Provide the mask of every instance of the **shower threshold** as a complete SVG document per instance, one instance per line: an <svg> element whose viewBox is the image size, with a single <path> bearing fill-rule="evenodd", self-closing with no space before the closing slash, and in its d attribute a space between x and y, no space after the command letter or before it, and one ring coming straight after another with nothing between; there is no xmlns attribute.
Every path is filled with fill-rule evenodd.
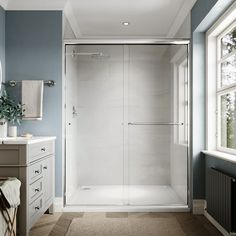
<svg viewBox="0 0 236 236"><path fill-rule="evenodd" d="M143 211L189 211L186 201L181 198L171 186L167 185L129 185L131 186L123 185L98 185L94 186L80 186L68 200L64 211L85 211Z"/></svg>
<svg viewBox="0 0 236 236"><path fill-rule="evenodd" d="M85 206L71 205L67 205L61 210L64 212L190 212L190 208L186 205L170 206L159 206L155 205L151 206L129 206L131 205L123 206Z"/></svg>

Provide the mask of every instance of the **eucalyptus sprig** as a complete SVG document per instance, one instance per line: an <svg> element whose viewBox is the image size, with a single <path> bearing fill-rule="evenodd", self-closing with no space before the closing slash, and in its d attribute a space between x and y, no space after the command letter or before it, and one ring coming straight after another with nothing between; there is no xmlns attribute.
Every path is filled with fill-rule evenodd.
<svg viewBox="0 0 236 236"><path fill-rule="evenodd" d="M24 112L25 110L20 102L19 103L15 103L15 101L11 99L9 95L5 92L7 91L3 91L2 95L0 98L0 119L4 119L13 124L20 124L22 119L24 116Z"/></svg>

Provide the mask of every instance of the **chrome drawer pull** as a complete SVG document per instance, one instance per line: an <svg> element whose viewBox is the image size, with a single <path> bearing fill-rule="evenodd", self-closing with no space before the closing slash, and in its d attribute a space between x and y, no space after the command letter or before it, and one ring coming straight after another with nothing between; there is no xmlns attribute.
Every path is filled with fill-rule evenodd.
<svg viewBox="0 0 236 236"><path fill-rule="evenodd" d="M44 166L43 169L47 170L48 169L47 166Z"/></svg>
<svg viewBox="0 0 236 236"><path fill-rule="evenodd" d="M38 188L34 190L36 191L34 192L39 192L41 190Z"/></svg>
<svg viewBox="0 0 236 236"><path fill-rule="evenodd" d="M41 151L44 151L42 152L46 151L46 149L44 146L42 149L41 147Z"/></svg>
<svg viewBox="0 0 236 236"><path fill-rule="evenodd" d="M39 170L35 170L35 174L40 173L40 171Z"/></svg>
<svg viewBox="0 0 236 236"><path fill-rule="evenodd" d="M36 209L34 210L39 210L41 208L38 206L34 208Z"/></svg>

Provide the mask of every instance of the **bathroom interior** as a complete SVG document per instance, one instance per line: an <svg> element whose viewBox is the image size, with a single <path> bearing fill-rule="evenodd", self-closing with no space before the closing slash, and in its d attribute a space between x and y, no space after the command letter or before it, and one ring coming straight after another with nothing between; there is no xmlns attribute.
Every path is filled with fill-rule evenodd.
<svg viewBox="0 0 236 236"><path fill-rule="evenodd" d="M185 235L230 236L236 233L236 158L235 100L236 86L236 0L121 0L117 1L69 0L0 0L0 201L2 190L1 181L9 182L12 177L17 179L18 196L10 221L5 224L8 231L16 232L20 236L59 236L78 236L74 232L84 235L119 235L144 236L143 230L150 230L150 235ZM2 232L2 216L0 212L0 236Z"/></svg>

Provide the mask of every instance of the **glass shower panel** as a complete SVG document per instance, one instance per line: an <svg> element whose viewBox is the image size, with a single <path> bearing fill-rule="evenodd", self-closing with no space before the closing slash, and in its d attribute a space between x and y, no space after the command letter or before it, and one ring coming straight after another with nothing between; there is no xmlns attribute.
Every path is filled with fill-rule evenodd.
<svg viewBox="0 0 236 236"><path fill-rule="evenodd" d="M188 57L186 45L67 45L66 50L66 205L153 205L158 206L187 205L188 177L188 77Z"/></svg>
<svg viewBox="0 0 236 236"><path fill-rule="evenodd" d="M67 138L66 145L66 205L122 205L124 202L123 189L123 167L124 163L123 156L123 96L123 46L117 45L71 45L66 47L66 134Z"/></svg>
<svg viewBox="0 0 236 236"><path fill-rule="evenodd" d="M128 198L129 205L187 205L187 160L188 140L187 133L188 113L187 109L188 105L188 80L187 57L187 46L172 45L130 45L127 53L129 54L129 74L128 105L129 109L128 116L129 137L128 146Z"/></svg>

